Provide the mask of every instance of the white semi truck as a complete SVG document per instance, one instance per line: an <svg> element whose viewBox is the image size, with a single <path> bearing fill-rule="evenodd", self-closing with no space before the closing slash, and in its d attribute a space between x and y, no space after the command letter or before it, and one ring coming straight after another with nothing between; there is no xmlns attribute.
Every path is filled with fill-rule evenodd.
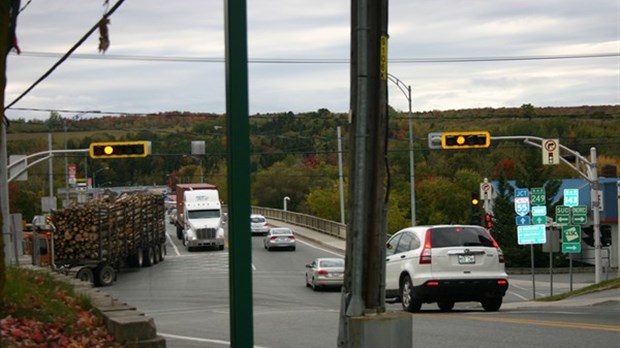
<svg viewBox="0 0 620 348"><path fill-rule="evenodd" d="M224 225L225 221L222 212L221 204L218 191L215 186L207 187L203 185L193 185L177 185L177 196L182 196L181 205L177 197L177 204L181 207L181 212L177 207L177 228L182 230L182 237L183 243L189 251L199 248L206 247L217 248L219 251L224 249L225 242Z"/></svg>

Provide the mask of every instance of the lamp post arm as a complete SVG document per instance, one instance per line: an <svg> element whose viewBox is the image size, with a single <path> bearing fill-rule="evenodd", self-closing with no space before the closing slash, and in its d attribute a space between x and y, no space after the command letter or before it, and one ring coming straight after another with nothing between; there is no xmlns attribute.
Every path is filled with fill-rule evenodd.
<svg viewBox="0 0 620 348"><path fill-rule="evenodd" d="M407 99L409 103L409 107L411 110L411 103L410 86L407 85L399 79L393 75L389 73L388 74L388 79L395 84Z"/></svg>

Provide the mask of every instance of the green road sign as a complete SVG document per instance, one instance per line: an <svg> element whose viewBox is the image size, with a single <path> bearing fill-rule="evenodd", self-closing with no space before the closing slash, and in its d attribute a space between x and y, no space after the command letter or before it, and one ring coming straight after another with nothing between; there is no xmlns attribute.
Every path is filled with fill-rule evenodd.
<svg viewBox="0 0 620 348"><path fill-rule="evenodd" d="M532 188L531 191L531 205L534 206L542 206L546 205L546 201L545 190L544 188Z"/></svg>
<svg viewBox="0 0 620 348"><path fill-rule="evenodd" d="M532 219L532 224L537 225L545 225L546 223L546 216L533 216Z"/></svg>
<svg viewBox="0 0 620 348"><path fill-rule="evenodd" d="M564 189L564 205L566 206L573 207L578 205L579 201L579 190L577 189Z"/></svg>
<svg viewBox="0 0 620 348"><path fill-rule="evenodd" d="M581 251L581 244L579 243L563 243L562 246L562 253L580 253Z"/></svg>
<svg viewBox="0 0 620 348"><path fill-rule="evenodd" d="M558 206L556 206L556 216L555 221L560 224L568 224L570 221L570 207L562 205Z"/></svg>
<svg viewBox="0 0 620 348"><path fill-rule="evenodd" d="M587 221L587 213L588 209L586 205L578 205L572 208L572 220L573 224L585 224Z"/></svg>
<svg viewBox="0 0 620 348"><path fill-rule="evenodd" d="M521 225L517 227L518 245L533 244L546 244L546 230L545 225Z"/></svg>
<svg viewBox="0 0 620 348"><path fill-rule="evenodd" d="M566 226L562 226L562 243L580 243L581 239L581 226L567 225Z"/></svg>

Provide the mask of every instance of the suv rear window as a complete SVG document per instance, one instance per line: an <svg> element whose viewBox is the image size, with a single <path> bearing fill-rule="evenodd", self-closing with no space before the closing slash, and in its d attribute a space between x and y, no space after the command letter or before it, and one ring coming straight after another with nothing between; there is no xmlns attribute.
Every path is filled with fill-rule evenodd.
<svg viewBox="0 0 620 348"><path fill-rule="evenodd" d="M431 234L432 247L435 248L461 246L478 246L493 247L493 243L486 231L482 228L454 226L451 226L449 227L441 227L433 228Z"/></svg>

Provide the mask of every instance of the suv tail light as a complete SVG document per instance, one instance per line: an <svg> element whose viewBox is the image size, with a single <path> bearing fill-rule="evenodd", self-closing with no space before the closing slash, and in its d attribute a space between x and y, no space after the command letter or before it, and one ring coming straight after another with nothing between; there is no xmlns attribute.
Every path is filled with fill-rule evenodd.
<svg viewBox="0 0 620 348"><path fill-rule="evenodd" d="M319 275L327 275L330 273L326 270L320 270L316 273Z"/></svg>
<svg viewBox="0 0 620 348"><path fill-rule="evenodd" d="M432 251L431 253L432 246L431 235L431 231L429 228L426 232L425 237L424 246L421 252L420 257L419 263L422 264L431 264L432 256Z"/></svg>
<svg viewBox="0 0 620 348"><path fill-rule="evenodd" d="M492 236L490 232L488 230L486 231L493 244L493 246L497 249L498 255L498 259L499 263L504 263L505 261L502 249L500 248L498 244Z"/></svg>

